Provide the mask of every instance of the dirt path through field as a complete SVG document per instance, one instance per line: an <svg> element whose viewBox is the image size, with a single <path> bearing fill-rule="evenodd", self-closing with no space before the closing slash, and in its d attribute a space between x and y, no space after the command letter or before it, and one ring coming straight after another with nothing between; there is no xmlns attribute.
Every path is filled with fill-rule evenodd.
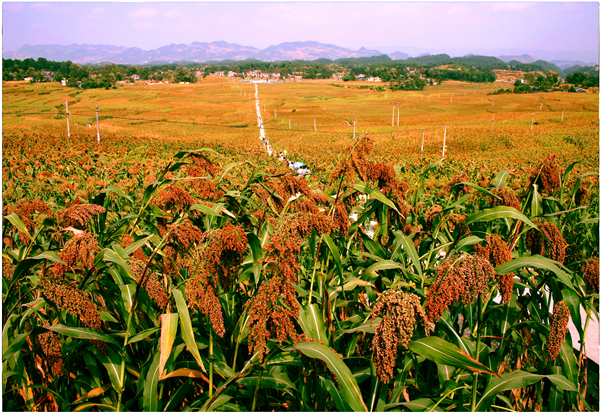
<svg viewBox="0 0 600 412"><path fill-rule="evenodd" d="M257 112L257 120L260 133L260 139L264 145L269 155L273 156L273 151L266 137L266 136L262 119L260 109L260 103L258 95L258 86L256 83L255 86L256 110Z"/></svg>

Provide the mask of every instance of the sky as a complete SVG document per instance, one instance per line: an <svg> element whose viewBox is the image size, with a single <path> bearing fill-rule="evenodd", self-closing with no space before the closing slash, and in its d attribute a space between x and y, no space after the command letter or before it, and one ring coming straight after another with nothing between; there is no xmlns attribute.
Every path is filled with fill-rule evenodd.
<svg viewBox="0 0 600 412"><path fill-rule="evenodd" d="M15 51L23 45L61 44L100 44L140 48L150 50L173 43L211 42L221 40L261 49L284 42L313 40L357 50L362 47L387 53L402 51L412 56L425 50L435 53L446 52L451 55L461 55L489 50L503 51L526 50L569 51L574 56L598 62L599 24L599 2L444 2L419 3L407 2L204 2L200 3L148 2L2 2L3 51Z"/></svg>

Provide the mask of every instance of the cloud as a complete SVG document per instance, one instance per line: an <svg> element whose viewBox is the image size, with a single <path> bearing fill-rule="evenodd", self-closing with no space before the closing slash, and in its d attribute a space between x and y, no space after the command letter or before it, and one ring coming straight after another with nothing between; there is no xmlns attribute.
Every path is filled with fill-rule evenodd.
<svg viewBox="0 0 600 412"><path fill-rule="evenodd" d="M40 10L48 10L54 8L54 6L48 3L32 3L31 6L32 8Z"/></svg>
<svg viewBox="0 0 600 412"><path fill-rule="evenodd" d="M3 11L16 12L20 11L23 7L23 4L21 3L4 3L3 6Z"/></svg>
<svg viewBox="0 0 600 412"><path fill-rule="evenodd" d="M463 14L470 13L472 9L465 5L455 5L448 9L446 13L449 14Z"/></svg>
<svg viewBox="0 0 600 412"><path fill-rule="evenodd" d="M155 9L150 7L143 7L143 8L135 10L129 14L133 17L142 18L144 18L155 17L158 13L159 12Z"/></svg>
<svg viewBox="0 0 600 412"><path fill-rule="evenodd" d="M142 20L135 23L134 23L133 27L135 28L150 29L156 27L156 25L155 24L151 22L146 20Z"/></svg>
<svg viewBox="0 0 600 412"><path fill-rule="evenodd" d="M104 13L104 8L102 7L95 7L87 13L85 14L85 18L87 19L100 18Z"/></svg>
<svg viewBox="0 0 600 412"><path fill-rule="evenodd" d="M170 18L184 17L185 15L186 14L182 11L178 9L172 9L165 13L165 17Z"/></svg>
<svg viewBox="0 0 600 412"><path fill-rule="evenodd" d="M528 3L502 3L498 2L500 3L494 3L492 9L492 11L496 12L499 11L522 11L530 7L532 5Z"/></svg>

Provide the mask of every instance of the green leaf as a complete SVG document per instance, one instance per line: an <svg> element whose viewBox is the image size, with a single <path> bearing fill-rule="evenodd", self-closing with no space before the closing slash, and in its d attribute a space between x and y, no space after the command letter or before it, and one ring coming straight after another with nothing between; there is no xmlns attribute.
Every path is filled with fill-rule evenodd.
<svg viewBox="0 0 600 412"><path fill-rule="evenodd" d="M402 267L403 266L398 263L393 261L387 260L384 260L377 262L368 267L365 271L365 274L368 274L372 272L380 270L395 269L401 269Z"/></svg>
<svg viewBox="0 0 600 412"><path fill-rule="evenodd" d="M155 236L156 235L152 234L135 242L124 249L125 252L128 256L144 244L153 236Z"/></svg>
<svg viewBox="0 0 600 412"><path fill-rule="evenodd" d="M419 256L412 240L404 235L401 231L397 231L393 233L398 241L399 240L404 250L407 254L415 268L420 278L424 277L423 276L422 269Z"/></svg>
<svg viewBox="0 0 600 412"><path fill-rule="evenodd" d="M468 369L474 372L486 373L496 375L496 373L483 364L479 362L463 350L453 344L438 337L426 337L410 343L408 347L413 352L437 363Z"/></svg>
<svg viewBox="0 0 600 412"><path fill-rule="evenodd" d="M173 156L174 158L179 159L185 158L191 154L197 154L204 153L204 152L213 154L219 157L223 156L218 152L212 149L208 148L199 148L201 149L187 150L180 151Z"/></svg>
<svg viewBox="0 0 600 412"><path fill-rule="evenodd" d="M559 281L570 288L575 289L574 285L572 283L568 274L562 270L551 260L539 255L532 256L527 256L515 259L500 265L495 268L497 275L502 275L510 273L516 273L517 270L526 267L531 267L539 269L548 270L554 273Z"/></svg>
<svg viewBox="0 0 600 412"><path fill-rule="evenodd" d="M205 214L215 216L221 216L221 214L206 205L202 204L195 204L190 207L190 211L199 211Z"/></svg>
<svg viewBox="0 0 600 412"><path fill-rule="evenodd" d="M425 411L442 412L438 407L431 409L434 404L433 400L426 398L420 398L408 402L404 402L395 404L385 405L384 410L396 408L399 406L404 406L404 407L416 412L419 411Z"/></svg>
<svg viewBox="0 0 600 412"><path fill-rule="evenodd" d="M13 283L17 281L22 275L37 264L42 260L48 260L57 263L61 264L65 264L65 262L58 258L55 252L49 251L45 251L33 257L28 258L23 260L16 265L12 281Z"/></svg>
<svg viewBox="0 0 600 412"><path fill-rule="evenodd" d="M260 381L260 388L271 388L281 390L289 389L296 390L296 386L288 379L281 376L273 376L263 375ZM258 376L251 376L239 379L237 383L241 385L246 385L251 388L255 388L258 382L259 378Z"/></svg>
<svg viewBox="0 0 600 412"><path fill-rule="evenodd" d="M166 362L170 355L173 343L175 339L179 317L177 313L169 313L160 315L161 327L160 350L159 372L159 376L162 376Z"/></svg>
<svg viewBox="0 0 600 412"><path fill-rule="evenodd" d="M118 392L121 392L123 387L123 376L121 373L121 368L122 360L121 356L109 347L106 357L98 354L98 358L103 365L106 369L114 389Z"/></svg>
<svg viewBox="0 0 600 412"><path fill-rule="evenodd" d="M6 219L16 227L19 231L23 233L27 236L29 240L33 240L31 235L24 224L16 213L13 213L7 216L6 215Z"/></svg>
<svg viewBox="0 0 600 412"><path fill-rule="evenodd" d="M335 375L341 391L347 403L353 411L366 411L367 408L364 402L357 382L347 365L327 346L314 342L300 342L290 348L299 350L305 355L312 358L316 358L324 361L330 370Z"/></svg>
<svg viewBox="0 0 600 412"><path fill-rule="evenodd" d="M4 349L3 354L3 362L15 353L19 351L22 345L30 334L30 332L26 333L17 335L10 343L8 347Z"/></svg>
<svg viewBox="0 0 600 412"><path fill-rule="evenodd" d="M51 326L44 327L47 329L68 336L80 339L95 339L109 343L119 346L119 344L110 336L102 332L87 328L75 327L68 326L58 323Z"/></svg>
<svg viewBox="0 0 600 412"><path fill-rule="evenodd" d="M133 297L135 296L136 286L135 284L127 284L125 285L119 285L119 289L121 290L121 295L123 304L127 312L131 313L133 302Z"/></svg>
<svg viewBox="0 0 600 412"><path fill-rule="evenodd" d="M490 209L485 209L482 211L475 213L471 215L466 219L466 223L469 224L476 222L485 222L497 219L506 218L510 218L519 220L523 222L534 229L538 227L532 222L524 215L520 212L514 208L505 206L498 206Z"/></svg>
<svg viewBox="0 0 600 412"><path fill-rule="evenodd" d="M331 300L339 293L343 290L346 291L350 291L354 289L358 286L369 286L375 288L375 286L373 283L354 277L350 277L344 284L328 289L329 294Z"/></svg>
<svg viewBox="0 0 600 412"><path fill-rule="evenodd" d="M343 271L343 267L341 262L340 255L339 251L332 238L327 234L323 234L322 239L324 240L330 251L335 263L337 272L341 279Z"/></svg>
<svg viewBox="0 0 600 412"><path fill-rule="evenodd" d="M531 216L534 217L540 216L543 212L542 198L540 194L538 192L538 186L537 184L533 184L533 191L531 203Z"/></svg>
<svg viewBox="0 0 600 412"><path fill-rule="evenodd" d="M158 392L157 390L159 378L159 371L160 353L156 353L154 357L153 361L148 370L145 380L144 384L143 397L143 409L147 411L158 411Z"/></svg>
<svg viewBox="0 0 600 412"><path fill-rule="evenodd" d="M205 368L197 346L187 305L185 300L180 290L176 289L173 289L172 293L174 297L179 315L179 319L181 327L182 335L184 341L188 349L196 360L203 371L207 373Z"/></svg>
<svg viewBox="0 0 600 412"><path fill-rule="evenodd" d="M136 342L140 341L152 335L160 330L159 326L154 328L148 329L147 329L139 333L131 338L128 342L128 344L132 344Z"/></svg>
<svg viewBox="0 0 600 412"><path fill-rule="evenodd" d="M114 263L121 267L130 278L137 281L135 276L126 261L115 251L107 248L108 249L104 249L104 255L103 260Z"/></svg>
<svg viewBox="0 0 600 412"><path fill-rule="evenodd" d="M560 375L538 375L522 371L516 371L511 373L506 373L499 377L492 377L482 394L480 399L475 408L477 411L488 410L499 393L508 390L519 389L533 384L546 377L559 388L565 390L576 390L575 386Z"/></svg>
<svg viewBox="0 0 600 412"><path fill-rule="evenodd" d="M343 395L336 385L329 379L324 378L323 376L319 376L320 380L324 383L325 387L331 396L338 410L343 411L347 411L351 409L349 405L346 402Z"/></svg>
<svg viewBox="0 0 600 412"><path fill-rule="evenodd" d="M305 310L305 316L308 323L308 326L312 332L311 334L317 342L322 343L329 346L329 339L326 333L322 316L318 304L312 304ZM304 308L300 307L300 311L304 311ZM308 331L304 331L305 333Z"/></svg>
<svg viewBox="0 0 600 412"><path fill-rule="evenodd" d="M480 192L497 199L500 200L502 199L496 195L495 195L486 189L474 183L467 181L462 182L458 183L454 186L459 185L464 185L469 186Z"/></svg>
<svg viewBox="0 0 600 412"><path fill-rule="evenodd" d="M368 187L365 183L361 182L357 182L354 186L355 189L361 192L368 194L371 198L379 201L395 210L399 215L403 216L392 201L388 198L379 190Z"/></svg>
<svg viewBox="0 0 600 412"><path fill-rule="evenodd" d="M493 183L492 183L494 187L500 187L504 185L507 181L510 174L510 172L506 170L501 170L503 171L498 172L494 178Z"/></svg>
<svg viewBox="0 0 600 412"><path fill-rule="evenodd" d="M113 192L119 196L124 198L133 203L133 200L127 195L119 188L118 187L113 185L109 185L109 186L101 191L101 193L109 193Z"/></svg>

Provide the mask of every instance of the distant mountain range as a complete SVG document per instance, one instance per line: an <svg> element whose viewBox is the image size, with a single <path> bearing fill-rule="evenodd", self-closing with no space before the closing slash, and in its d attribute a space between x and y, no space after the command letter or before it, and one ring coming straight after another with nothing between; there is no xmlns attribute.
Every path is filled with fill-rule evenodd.
<svg viewBox="0 0 600 412"><path fill-rule="evenodd" d="M330 44L326 44L314 41L286 42L263 49L221 41L207 42L194 42L190 44L172 44L152 50L145 50L135 47L128 48L120 46L79 44L73 44L68 46L56 45L26 45L15 51L3 51L3 58L17 59L22 60L28 58L36 59L41 57L53 61L71 61L78 64L94 64L106 62L141 65L152 63L189 62L213 62L225 60L240 60L254 59L262 61L315 60L323 58L333 60L344 58L354 58L378 56L385 54L377 50L369 50L364 47L356 51L346 48ZM595 66L597 63L566 60L553 60L549 61L562 69L577 65L582 66ZM532 63L539 60L527 54L518 56L508 55L497 56L505 62L515 60L525 63ZM387 54L392 60L404 60L412 57L405 53L397 51Z"/></svg>

